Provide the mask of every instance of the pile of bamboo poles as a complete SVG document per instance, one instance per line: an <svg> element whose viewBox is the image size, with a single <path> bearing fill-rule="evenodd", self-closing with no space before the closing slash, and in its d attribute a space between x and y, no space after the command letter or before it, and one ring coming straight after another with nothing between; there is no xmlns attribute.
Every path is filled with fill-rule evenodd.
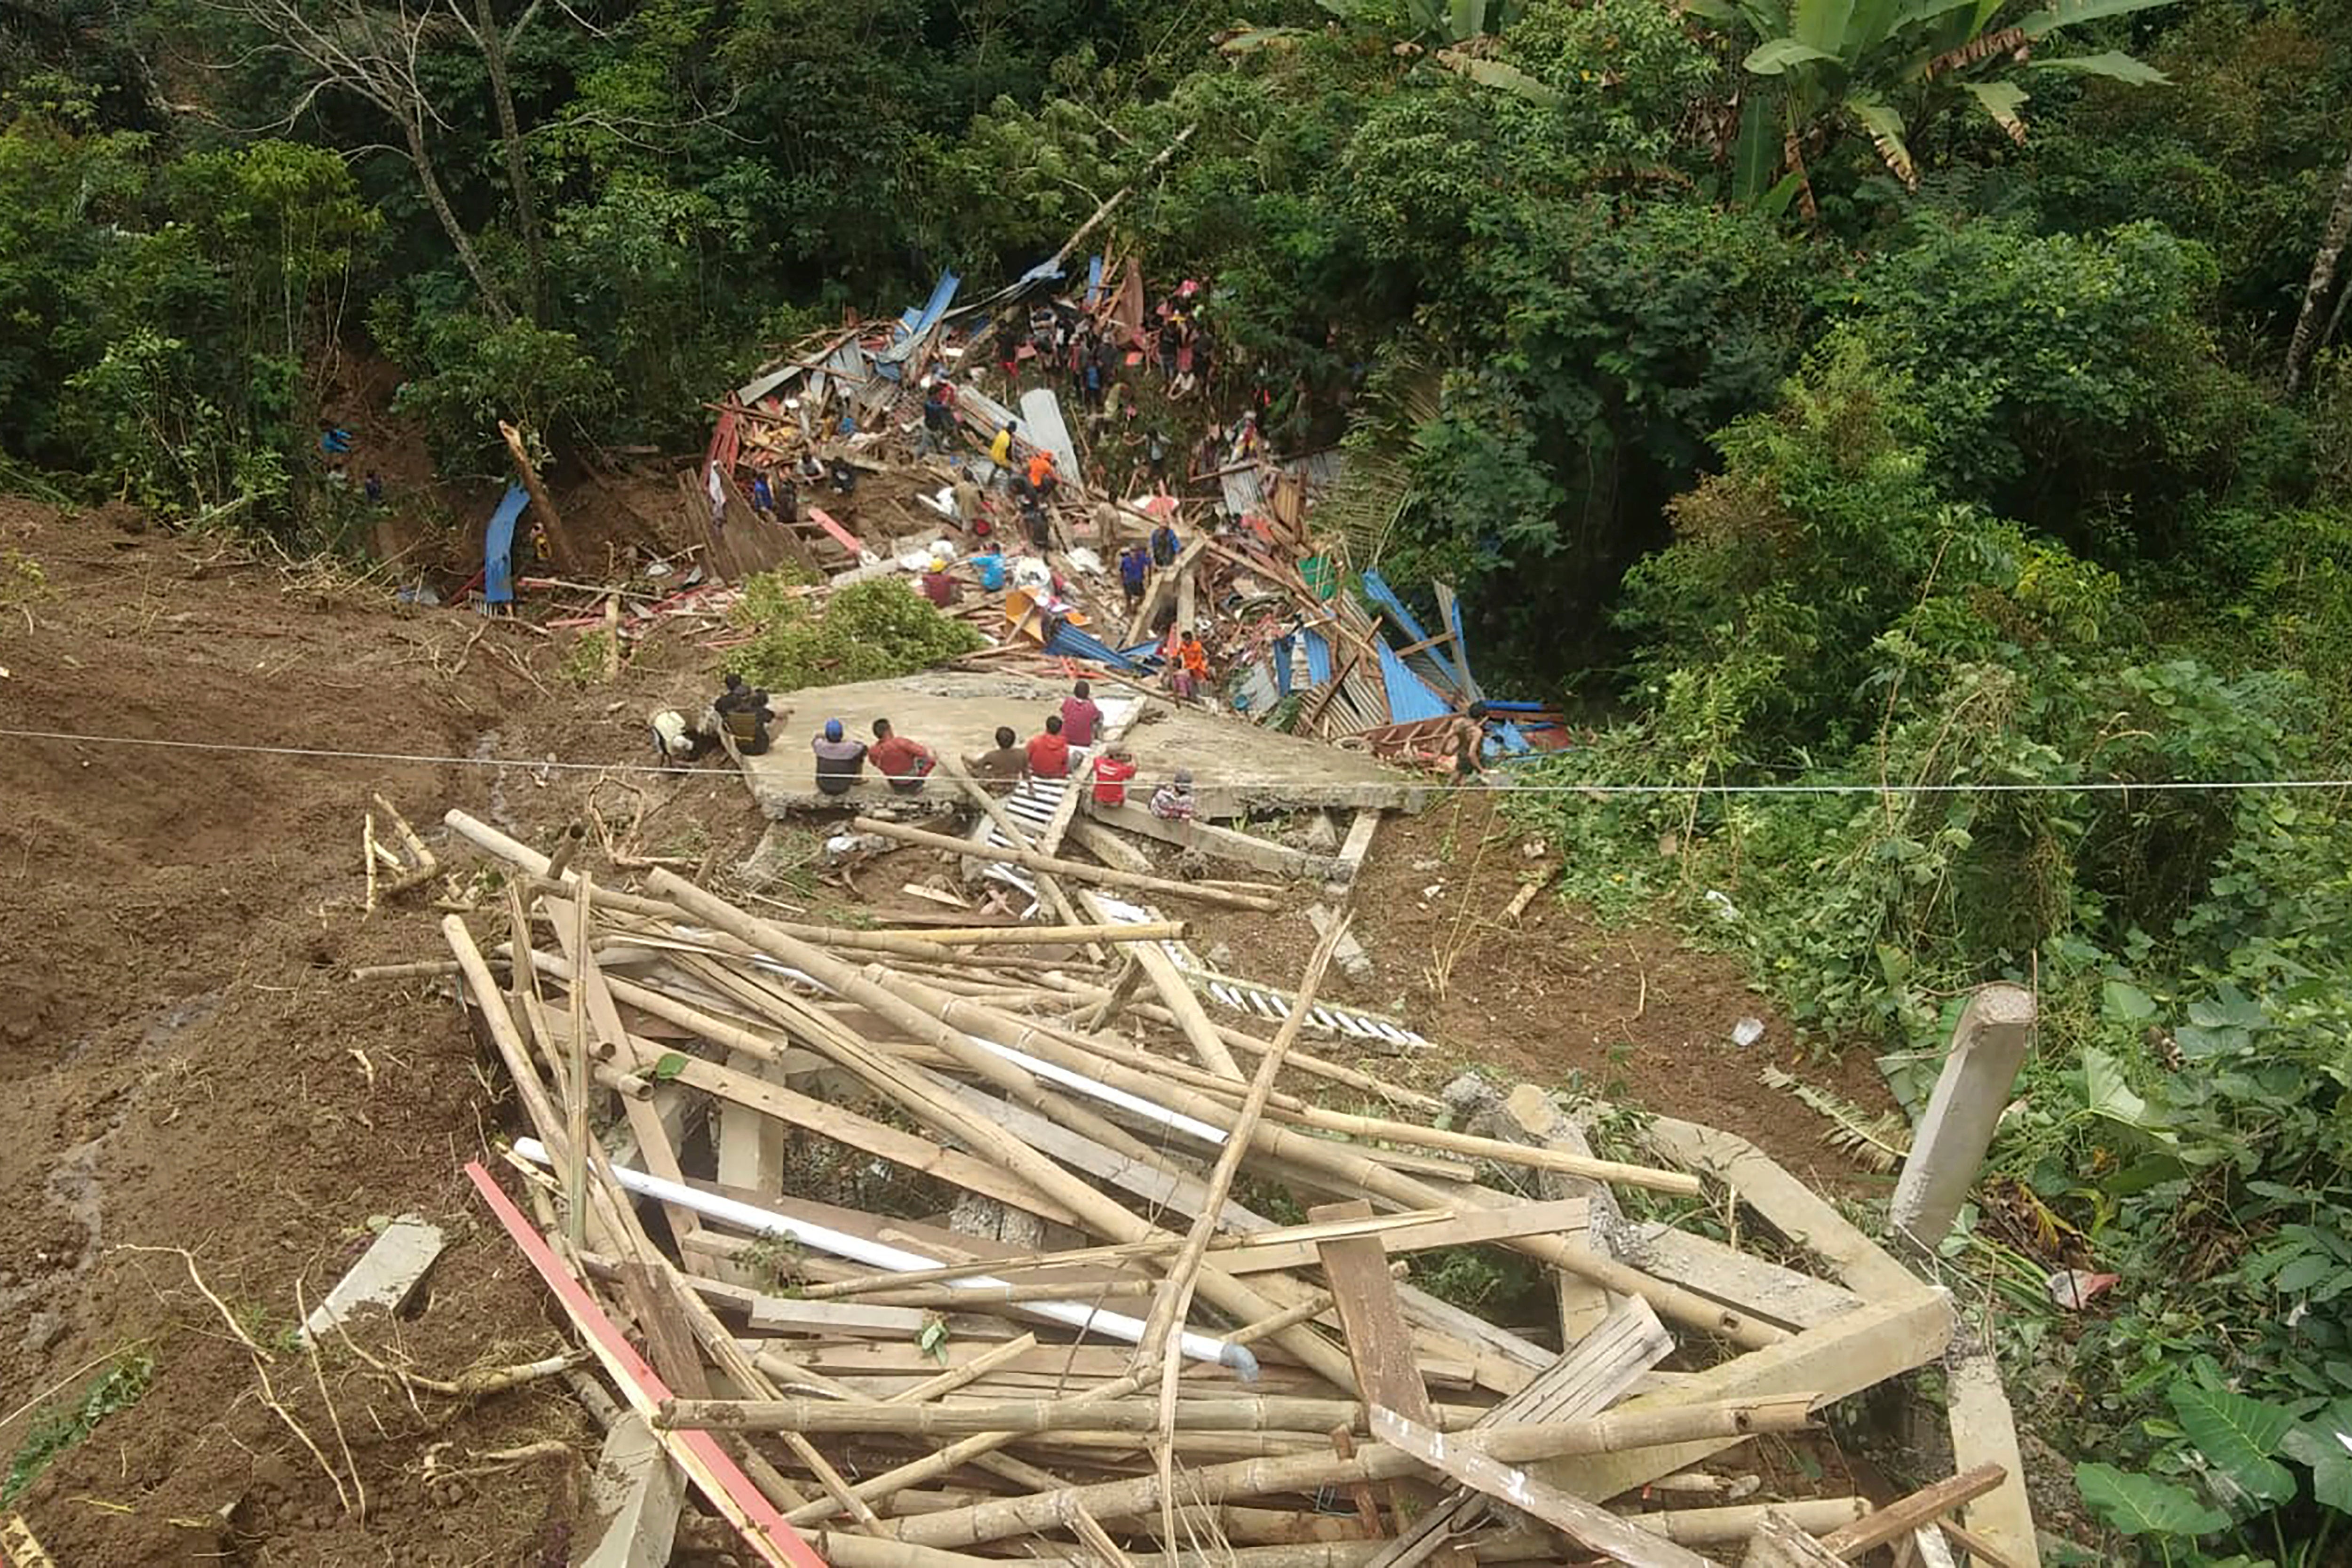
<svg viewBox="0 0 2352 1568"><path fill-rule="evenodd" d="M1693 1568L1709 1544L1785 1553L1874 1515L1853 1497L1721 1503L1731 1484L1690 1467L1753 1436L1809 1426L1817 1406L1937 1354L1950 1328L1941 1295L1882 1275L1817 1281L1696 1237L1623 1222L1616 1194L1696 1195L1720 1175L1834 1264L1846 1239L1791 1194L1703 1140L1658 1165L1598 1159L1533 1089L1512 1097L1518 1119L1451 1129L1438 1101L1301 1050L1297 1036L1343 924L1306 962L1288 1021L1270 1038L1217 1024L1122 952L1181 933L1180 923L899 931L782 924L662 869L625 893L453 812L450 826L508 863L506 919L478 936L456 914L441 922L450 956L395 969L450 974L512 1080L527 1131L486 1196L518 1191L538 1215L516 1237L687 1479L761 1561L935 1568L1002 1559L1104 1564L1209 1562L1274 1567L1592 1559ZM1514 1250L1554 1287L1533 1321L1489 1321L1413 1284L1417 1258L1467 1246ZM887 1214L842 1200L881 1174L900 1201ZM1277 1198L1305 1215L1286 1224L1251 1206Z"/></svg>

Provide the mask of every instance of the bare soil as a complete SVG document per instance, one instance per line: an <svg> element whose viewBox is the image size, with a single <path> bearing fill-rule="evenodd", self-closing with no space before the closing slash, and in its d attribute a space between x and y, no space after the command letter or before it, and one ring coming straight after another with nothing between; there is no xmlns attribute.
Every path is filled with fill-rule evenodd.
<svg viewBox="0 0 2352 1568"><path fill-rule="evenodd" d="M255 562L107 513L69 514L0 500L0 554L37 563L45 586L20 603L1 596L0 809L0 1068L12 1086L0 1168L0 1461L14 1454L61 1384L70 1403L110 1355L152 1355L152 1387L64 1453L15 1504L63 1564L562 1564L598 1435L559 1381L463 1409L405 1392L331 1342L314 1363L286 1334L371 1241L371 1220L413 1212L446 1228L452 1242L406 1316L362 1321L354 1336L374 1356L439 1378L551 1353L565 1343L536 1282L469 1194L461 1166L486 1154L507 1108L458 1013L430 983L353 984L352 967L436 953L431 889L369 916L363 910L360 826L372 790L398 803L462 879L475 865L437 825L457 805L544 847L593 803L615 829L645 810L634 849L720 866L738 860L765 826L731 775L599 773L647 761L644 713L703 694L706 652L652 639L616 682L581 691L558 674L563 645L525 626L395 606L383 588ZM1458 1054L1371 1066L1427 1083L1474 1059L1501 1074L1586 1087L1745 1131L1797 1171L1852 1178L1810 1111L1753 1081L1761 1061L1789 1058L1789 1032L1723 960L1689 952L1667 931L1605 932L1546 896L1511 930L1494 923L1528 863L1483 799L1384 826L1355 903L1374 979L1333 979L1334 994L1398 1009ZM1202 921L1200 946L1226 945L1239 973L1291 979L1313 939L1297 912ZM170 740L256 751L127 746L27 737L28 731ZM877 889L930 878L918 852L898 853L867 881ZM191 1260L240 1331L263 1347L273 1410L252 1354L191 1278ZM1815 1079L1877 1105L1865 1067ZM413 756L401 762L289 757L259 747ZM1763 1016L1765 1042L1744 1052L1727 1043L1735 1021ZM503 1460L499 1453L551 1440L582 1456Z"/></svg>

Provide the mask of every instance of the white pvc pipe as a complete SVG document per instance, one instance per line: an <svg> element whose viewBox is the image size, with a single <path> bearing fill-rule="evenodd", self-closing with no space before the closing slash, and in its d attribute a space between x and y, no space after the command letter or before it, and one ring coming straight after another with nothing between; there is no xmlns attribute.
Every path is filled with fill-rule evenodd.
<svg viewBox="0 0 2352 1568"><path fill-rule="evenodd" d="M785 1215L615 1164L613 1173L625 1189L665 1205L676 1205L757 1235L779 1237L877 1269L907 1272L949 1267L945 1261ZM1021 1303L1018 1310L1090 1332L1097 1332L1131 1343L1140 1343L1146 1326L1141 1319L1065 1300ZM1177 1336L1181 1351L1189 1359L1229 1367L1245 1382L1257 1381L1259 1363L1247 1346L1187 1331ZM544 1145L534 1138L521 1138L513 1146L520 1156L551 1169L553 1163ZM971 1276L944 1282L952 1289L1002 1289L1009 1288L1005 1280L985 1276Z"/></svg>

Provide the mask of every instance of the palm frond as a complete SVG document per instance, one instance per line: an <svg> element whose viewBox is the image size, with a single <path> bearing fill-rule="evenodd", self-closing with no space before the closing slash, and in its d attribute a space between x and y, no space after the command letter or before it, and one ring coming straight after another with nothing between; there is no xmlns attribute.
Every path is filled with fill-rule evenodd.
<svg viewBox="0 0 2352 1568"><path fill-rule="evenodd" d="M1899 113L1883 100L1870 94L1852 93L1844 100L1844 106L1871 138L1884 163L1909 188L1916 190L1918 180L1916 163L1905 140L1905 125Z"/></svg>
<svg viewBox="0 0 2352 1568"><path fill-rule="evenodd" d="M1759 1073L1759 1080L1767 1087L1788 1092L1832 1124L1822 1141L1876 1172L1886 1172L1909 1154L1909 1139L1900 1117L1893 1113L1874 1116L1843 1097L1809 1083L1780 1068L1767 1066Z"/></svg>

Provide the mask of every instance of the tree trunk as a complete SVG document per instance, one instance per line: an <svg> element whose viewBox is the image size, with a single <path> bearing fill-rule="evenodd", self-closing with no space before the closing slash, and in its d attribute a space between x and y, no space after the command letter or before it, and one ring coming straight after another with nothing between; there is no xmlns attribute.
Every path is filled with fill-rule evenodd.
<svg viewBox="0 0 2352 1568"><path fill-rule="evenodd" d="M421 118L414 110L400 116L410 158L426 199L451 242L457 256L494 317L502 324L514 320L512 309L488 273L468 236L458 220L439 183L425 140Z"/></svg>
<svg viewBox="0 0 2352 1568"><path fill-rule="evenodd" d="M2285 388L2291 394L2296 391L2317 343L2315 335L2320 315L2328 300L2341 256L2352 236L2352 159L2347 159L2315 256L2284 367Z"/></svg>
<svg viewBox="0 0 2352 1568"><path fill-rule="evenodd" d="M543 247L531 179L507 73L505 38L492 15L490 0L476 0L478 36L499 125L507 172L516 204L517 217L526 256L529 315L535 321L540 320L545 302Z"/></svg>

